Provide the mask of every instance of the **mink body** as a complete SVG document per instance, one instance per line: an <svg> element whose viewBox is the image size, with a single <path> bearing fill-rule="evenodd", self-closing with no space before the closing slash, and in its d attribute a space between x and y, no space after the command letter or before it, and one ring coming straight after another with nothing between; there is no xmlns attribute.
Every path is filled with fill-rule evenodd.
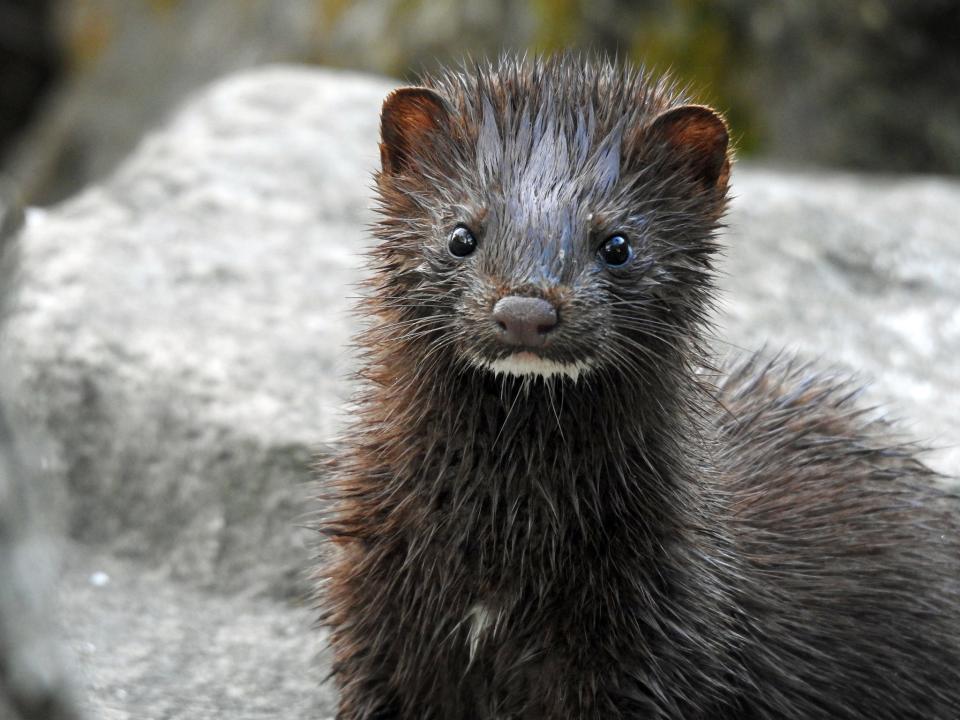
<svg viewBox="0 0 960 720"><path fill-rule="evenodd" d="M713 290L714 237L725 207L730 160L725 122L711 110L693 105L669 83L608 62L563 57L546 61L501 60L497 65L441 75L387 97L383 110L378 222L369 291L359 310L372 321L360 339L363 357L360 407L330 471L322 529L333 547L319 573L319 598L331 636L340 720L436 719L833 718L960 718L960 542L957 509L910 446L857 404L856 387L790 359L750 357L733 363L718 382L704 341ZM523 298L520 313L503 298Z"/></svg>

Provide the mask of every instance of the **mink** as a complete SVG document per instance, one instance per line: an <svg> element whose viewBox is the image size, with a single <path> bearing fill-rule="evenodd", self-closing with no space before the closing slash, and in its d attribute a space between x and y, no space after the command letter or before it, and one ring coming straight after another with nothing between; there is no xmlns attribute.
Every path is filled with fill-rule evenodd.
<svg viewBox="0 0 960 720"><path fill-rule="evenodd" d="M376 240L368 258L369 280L359 304L360 389L355 413L325 477L320 529L330 543L318 571L318 600L330 637L340 720L633 719L960 718L960 507L893 425L860 403L857 386L837 371L821 371L790 356L758 354L723 363L711 348L718 235L726 207L731 156L727 122L671 81L615 61L564 55L552 58L510 58L439 73L388 95L382 109Z"/></svg>

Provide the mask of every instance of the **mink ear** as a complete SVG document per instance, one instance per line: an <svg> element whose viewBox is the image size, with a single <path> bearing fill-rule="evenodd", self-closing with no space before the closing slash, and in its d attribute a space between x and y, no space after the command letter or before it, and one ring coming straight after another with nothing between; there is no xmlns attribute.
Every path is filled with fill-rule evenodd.
<svg viewBox="0 0 960 720"><path fill-rule="evenodd" d="M691 178L699 182L705 190L712 191L721 196L725 194L730 170L730 160L728 152L728 133L726 123L720 115L710 108L698 105L685 105L664 112L655 118L647 132L648 141L655 143L659 142L668 146L676 162L688 172Z"/></svg>
<svg viewBox="0 0 960 720"><path fill-rule="evenodd" d="M381 113L381 141L380 145L382 170L386 174L398 174L406 169L437 133L449 130L451 117L447 101L440 95L432 90L422 87L408 87L395 90L384 101Z"/></svg>

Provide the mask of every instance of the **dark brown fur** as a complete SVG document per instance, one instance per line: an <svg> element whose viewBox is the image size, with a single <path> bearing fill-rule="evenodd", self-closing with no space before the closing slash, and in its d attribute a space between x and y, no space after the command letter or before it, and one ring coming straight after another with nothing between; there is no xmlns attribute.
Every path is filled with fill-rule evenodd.
<svg viewBox="0 0 960 720"><path fill-rule="evenodd" d="M710 364L702 342L711 295L714 237L725 203L729 166L725 128L713 111L689 106L676 88L606 62L563 59L512 62L427 79L428 90L402 90L384 103L383 170L377 178L381 210L369 292L360 309L373 323L362 336L364 392L329 481L323 531L334 542L320 574L320 600L334 651L341 720L397 719L836 718L960 718L960 547L957 512L910 446L896 442L888 426L860 409L848 384L790 360L749 359L736 364L717 387L699 368ZM508 356L489 317L494 302L508 293L547 298L562 318L542 356L563 363L589 358L593 367L579 378L496 375L478 363ZM636 255L627 268L600 267L595 248L612 231L630 235ZM458 221L476 229L478 250L462 261L445 252L447 235ZM487 610L487 628L471 637L478 606Z"/></svg>

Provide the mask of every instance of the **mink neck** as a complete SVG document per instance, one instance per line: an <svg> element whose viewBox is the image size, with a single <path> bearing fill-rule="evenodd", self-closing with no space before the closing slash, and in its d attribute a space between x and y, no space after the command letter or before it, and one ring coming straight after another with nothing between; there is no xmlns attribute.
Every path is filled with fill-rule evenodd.
<svg viewBox="0 0 960 720"><path fill-rule="evenodd" d="M654 380L643 382L595 369L578 380L498 377L483 369L461 369L443 377L417 378L409 386L417 396L404 400L402 431L397 439L407 450L407 477L418 493L483 516L478 506L491 507L521 503L529 515L562 533L565 525L601 526L612 532L619 521L631 523L630 532L641 532L648 538L679 533L701 523L709 499L702 498L708 454L696 377L676 371L686 364L677 361Z"/></svg>

